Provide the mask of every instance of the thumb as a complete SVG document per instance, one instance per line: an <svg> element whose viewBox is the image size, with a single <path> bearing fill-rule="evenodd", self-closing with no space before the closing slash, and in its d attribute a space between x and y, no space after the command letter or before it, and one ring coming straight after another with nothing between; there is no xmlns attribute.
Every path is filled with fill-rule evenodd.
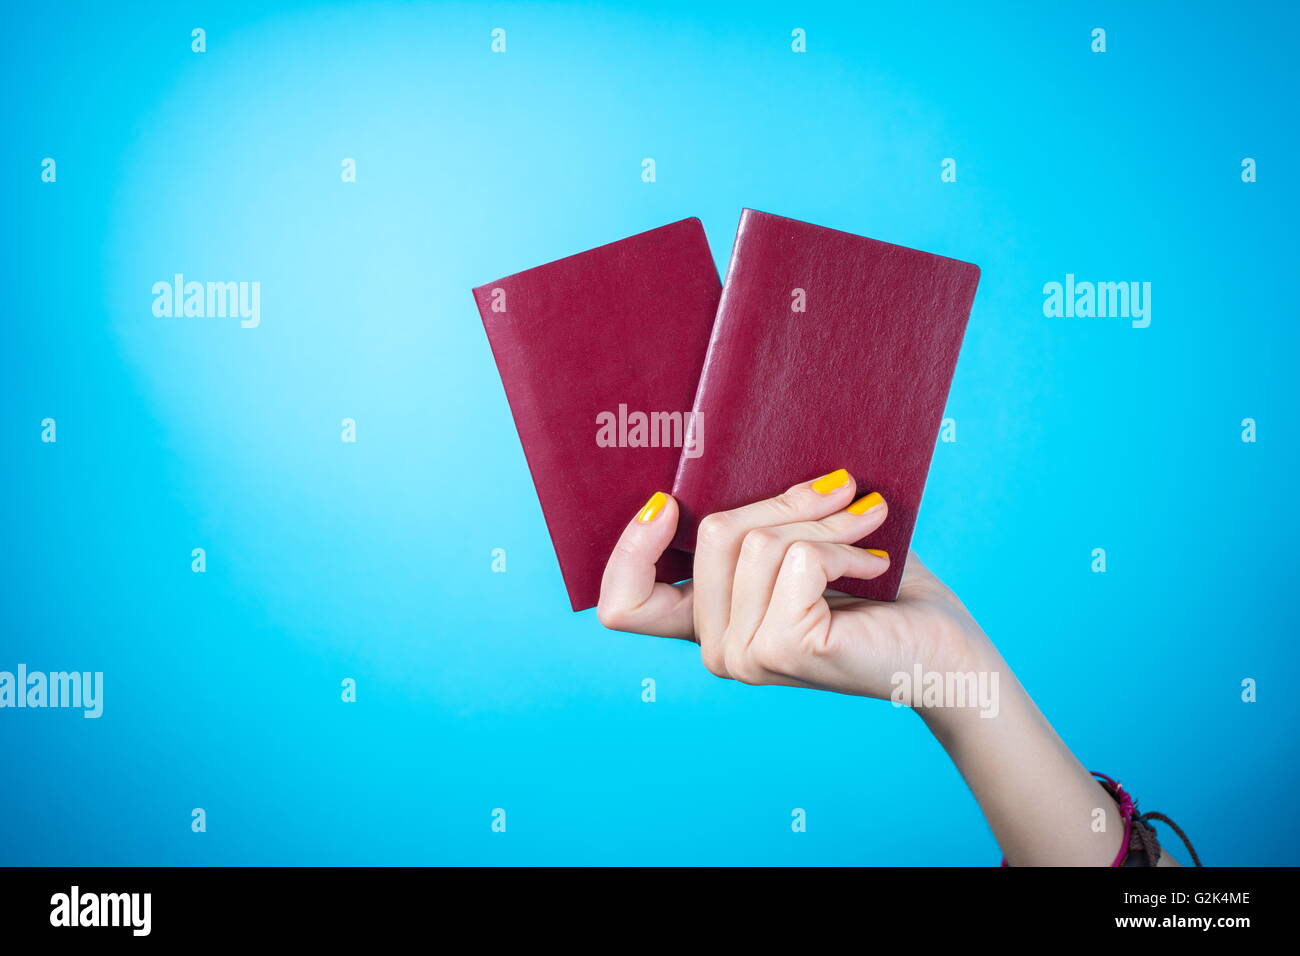
<svg viewBox="0 0 1300 956"><path fill-rule="evenodd" d="M657 491L626 526L608 561L603 575L597 613L602 624L611 629L682 638L693 639L691 584L678 588L656 581L656 564L674 537L679 519L678 505L670 495Z"/></svg>

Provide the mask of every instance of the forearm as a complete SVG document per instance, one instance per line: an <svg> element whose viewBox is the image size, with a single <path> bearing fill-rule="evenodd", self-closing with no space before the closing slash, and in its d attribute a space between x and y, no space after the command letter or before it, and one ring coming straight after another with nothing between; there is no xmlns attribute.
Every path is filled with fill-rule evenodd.
<svg viewBox="0 0 1300 956"><path fill-rule="evenodd" d="M981 636L972 654L974 668L998 673L998 706L996 716L986 717L975 709L933 708L918 711L957 767L973 793L1010 865L1051 865L1108 866L1116 859L1125 827L1116 804L1059 737L995 649Z"/></svg>

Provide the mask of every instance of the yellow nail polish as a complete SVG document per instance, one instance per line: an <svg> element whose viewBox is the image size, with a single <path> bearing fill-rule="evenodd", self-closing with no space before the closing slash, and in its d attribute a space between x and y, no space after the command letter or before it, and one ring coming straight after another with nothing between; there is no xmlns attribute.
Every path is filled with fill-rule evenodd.
<svg viewBox="0 0 1300 956"><path fill-rule="evenodd" d="M887 560L889 559L889 555L887 551L876 549L865 549L871 554Z"/></svg>
<svg viewBox="0 0 1300 956"><path fill-rule="evenodd" d="M812 489L820 494L828 494L846 485L850 478L849 474L845 469L841 468L814 480L811 485Z"/></svg>
<svg viewBox="0 0 1300 956"><path fill-rule="evenodd" d="M662 492L656 492L643 507L637 516L636 520L643 523L647 523L654 520L664 508L668 499L666 494Z"/></svg>
<svg viewBox="0 0 1300 956"><path fill-rule="evenodd" d="M873 492L852 503L846 510L855 515L862 515L884 503L883 497L877 492Z"/></svg>

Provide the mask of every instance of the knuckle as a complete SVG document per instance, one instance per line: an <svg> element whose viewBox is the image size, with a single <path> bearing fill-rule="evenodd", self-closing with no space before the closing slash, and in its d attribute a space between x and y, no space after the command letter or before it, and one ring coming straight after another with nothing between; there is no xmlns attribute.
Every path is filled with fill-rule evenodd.
<svg viewBox="0 0 1300 956"><path fill-rule="evenodd" d="M801 540L792 543L786 553L786 559L792 566L793 570L801 571L813 565L816 560L818 549L817 545L813 542Z"/></svg>
<svg viewBox="0 0 1300 956"><path fill-rule="evenodd" d="M701 521L698 528L697 536L699 544L708 547L720 547L728 544L733 535L730 520L724 512L717 512L705 516Z"/></svg>
<svg viewBox="0 0 1300 956"><path fill-rule="evenodd" d="M636 542L622 538L616 543L611 556L610 563L617 562L624 563L640 559L640 550Z"/></svg>
<svg viewBox="0 0 1300 956"><path fill-rule="evenodd" d="M727 670L731 677L741 683L751 685L761 683L761 676L757 668L744 650L737 648L728 650L725 655L725 662Z"/></svg>
<svg viewBox="0 0 1300 956"><path fill-rule="evenodd" d="M796 489L792 489L773 498L771 502L774 510L782 520L795 520L801 516L801 511L799 503L800 495Z"/></svg>
<svg viewBox="0 0 1300 956"><path fill-rule="evenodd" d="M742 540L741 551L742 557L752 560L759 560L772 555L782 547L781 537L779 533L773 529L767 528L760 528L749 531Z"/></svg>
<svg viewBox="0 0 1300 956"><path fill-rule="evenodd" d="M597 617L599 621L605 628L613 630L626 630L630 623L630 616L626 609L605 603L600 603L597 607Z"/></svg>
<svg viewBox="0 0 1300 956"><path fill-rule="evenodd" d="M755 639L750 651L751 657L755 665L768 672L793 676L794 667L788 647L780 643L766 638L760 634Z"/></svg>
<svg viewBox="0 0 1300 956"><path fill-rule="evenodd" d="M719 648L711 646L701 646L701 659L706 669L715 676L721 678L726 678L730 676L727 670L724 654Z"/></svg>

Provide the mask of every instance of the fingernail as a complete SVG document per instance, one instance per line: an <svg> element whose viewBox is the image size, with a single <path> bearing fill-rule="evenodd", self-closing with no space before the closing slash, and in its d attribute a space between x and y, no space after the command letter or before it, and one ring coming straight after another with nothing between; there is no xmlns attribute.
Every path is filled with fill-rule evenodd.
<svg viewBox="0 0 1300 956"><path fill-rule="evenodd" d="M812 489L820 494L826 495L846 485L850 478L849 474L846 469L840 468L815 480L811 484Z"/></svg>
<svg viewBox="0 0 1300 956"><path fill-rule="evenodd" d="M855 515L862 515L884 503L883 497L877 492L873 492L852 503L846 510Z"/></svg>
<svg viewBox="0 0 1300 956"><path fill-rule="evenodd" d="M871 554L887 560L889 559L889 555L887 551L876 549L865 549Z"/></svg>
<svg viewBox="0 0 1300 956"><path fill-rule="evenodd" d="M647 523L654 520L664 508L668 499L666 494L662 492L656 492L651 497L638 514L636 520L643 523Z"/></svg>

